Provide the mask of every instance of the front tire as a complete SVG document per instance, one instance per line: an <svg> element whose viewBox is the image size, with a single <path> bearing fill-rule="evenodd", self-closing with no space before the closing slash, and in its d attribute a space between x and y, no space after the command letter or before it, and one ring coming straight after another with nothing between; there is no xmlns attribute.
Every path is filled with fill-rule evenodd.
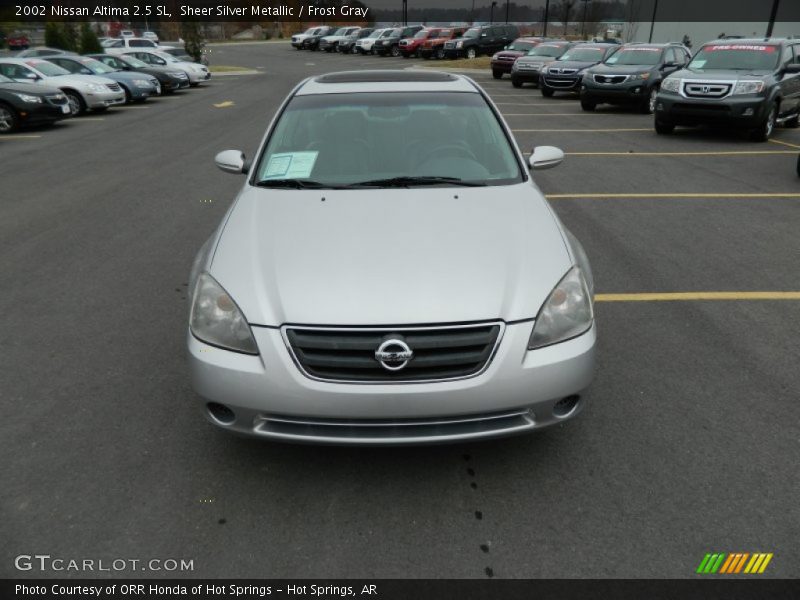
<svg viewBox="0 0 800 600"><path fill-rule="evenodd" d="M395 58L400 56L400 51L398 46L397 45L393 45L390 50L390 55Z"/></svg>
<svg viewBox="0 0 800 600"><path fill-rule="evenodd" d="M752 130L750 134L750 140L758 142L764 142L768 141L774 131L778 112L778 104L774 103L771 107L767 116L758 127Z"/></svg>
<svg viewBox="0 0 800 600"><path fill-rule="evenodd" d="M590 112L596 110L597 103L591 100L581 98L581 107L583 111Z"/></svg>
<svg viewBox="0 0 800 600"><path fill-rule="evenodd" d="M547 86L543 84L540 86L540 90L543 97L552 97L554 94L554 89Z"/></svg>
<svg viewBox="0 0 800 600"><path fill-rule="evenodd" d="M655 130L657 134L662 135L668 135L673 133L675 129L675 125L667 122L656 120L655 123Z"/></svg>
<svg viewBox="0 0 800 600"><path fill-rule="evenodd" d="M512 86L515 88L522 88L523 82L520 80L512 76L511 83L512 81Z"/></svg>
<svg viewBox="0 0 800 600"><path fill-rule="evenodd" d="M440 60L445 58L444 48L441 48L436 51L435 58Z"/></svg>
<svg viewBox="0 0 800 600"><path fill-rule="evenodd" d="M124 92L125 96L125 104L129 104L133 103L133 98L131 93L129 89L123 85L124 86L121 86Z"/></svg>
<svg viewBox="0 0 800 600"><path fill-rule="evenodd" d="M641 106L640 111L643 114L654 114L657 101L658 87L656 86L651 89L649 93L648 97Z"/></svg>
<svg viewBox="0 0 800 600"><path fill-rule="evenodd" d="M468 48L465 53L467 59L472 59L476 58L477 54L477 52L475 48Z"/></svg>
<svg viewBox="0 0 800 600"><path fill-rule="evenodd" d="M86 105L80 94L72 90L64 91L67 98L71 116L76 117L82 114L86 111Z"/></svg>
<svg viewBox="0 0 800 600"><path fill-rule="evenodd" d="M492 73L494 79L501 79L503 75L503 72L498 70L493 70Z"/></svg>
<svg viewBox="0 0 800 600"><path fill-rule="evenodd" d="M0 104L0 134L15 132L19 127L19 118L18 116L12 107L5 104Z"/></svg>

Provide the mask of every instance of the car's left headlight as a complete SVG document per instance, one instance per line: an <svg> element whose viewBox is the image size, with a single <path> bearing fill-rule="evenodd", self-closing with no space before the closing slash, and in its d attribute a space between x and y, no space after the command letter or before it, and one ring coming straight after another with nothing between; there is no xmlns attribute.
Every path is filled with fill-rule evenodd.
<svg viewBox="0 0 800 600"><path fill-rule="evenodd" d="M136 79L132 82L138 87L145 87L143 88L153 87L153 85L150 81L142 79Z"/></svg>
<svg viewBox="0 0 800 600"><path fill-rule="evenodd" d="M459 49L463 47L463 41L457 41L455 45L456 48Z"/></svg>
<svg viewBox="0 0 800 600"><path fill-rule="evenodd" d="M29 103L42 103L42 98L40 97L22 93L13 93L24 102Z"/></svg>
<svg viewBox="0 0 800 600"><path fill-rule="evenodd" d="M754 94L761 93L764 89L765 85L764 81L739 81L734 88L733 95Z"/></svg>
<svg viewBox="0 0 800 600"><path fill-rule="evenodd" d="M676 78L672 78L668 77L662 81L660 89L664 91L676 93L679 92L680 80Z"/></svg>
<svg viewBox="0 0 800 600"><path fill-rule="evenodd" d="M198 276L195 288L190 318L190 327L193 335L204 342L238 352L250 354L258 354L258 349L250 328L242 312L230 296L212 276L204 272Z"/></svg>
<svg viewBox="0 0 800 600"><path fill-rule="evenodd" d="M650 75L651 75L649 71L648 72L644 72L633 74L629 76L631 80L645 80L649 79Z"/></svg>
<svg viewBox="0 0 800 600"><path fill-rule="evenodd" d="M593 322L593 301L585 279L579 267L575 266L568 272L556 286L541 308L534 323L534 327L528 345L529 350L551 345L571 339L584 333L590 328Z"/></svg>

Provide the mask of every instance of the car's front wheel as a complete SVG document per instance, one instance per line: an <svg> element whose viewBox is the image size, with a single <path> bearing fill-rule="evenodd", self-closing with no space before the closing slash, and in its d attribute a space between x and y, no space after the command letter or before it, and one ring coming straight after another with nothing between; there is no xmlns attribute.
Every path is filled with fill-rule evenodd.
<svg viewBox="0 0 800 600"><path fill-rule="evenodd" d="M675 124L666 122L655 119L655 130L657 134L664 135L668 135L673 133L675 129Z"/></svg>
<svg viewBox="0 0 800 600"><path fill-rule="evenodd" d="M131 93L129 89L125 86L121 86L124 92L125 96L125 104L129 104L133 102L133 98Z"/></svg>
<svg viewBox="0 0 800 600"><path fill-rule="evenodd" d="M501 79L503 75L503 72L498 70L493 70L492 73L494 79Z"/></svg>
<svg viewBox="0 0 800 600"><path fill-rule="evenodd" d="M596 110L597 103L589 99L581 98L581 106L582 110L590 112Z"/></svg>
<svg viewBox="0 0 800 600"><path fill-rule="evenodd" d="M554 89L549 87L544 84L541 84L540 89L542 96L547 97L552 97L554 94Z"/></svg>
<svg viewBox="0 0 800 600"><path fill-rule="evenodd" d="M400 52L399 48L397 45L393 45L390 50L390 53L392 57L399 57L401 53Z"/></svg>
<svg viewBox="0 0 800 600"><path fill-rule="evenodd" d="M445 57L444 49L439 49L436 51L435 58L438 59L444 59Z"/></svg>
<svg viewBox="0 0 800 600"><path fill-rule="evenodd" d="M640 112L644 114L652 114L655 112L656 102L657 104L658 87L653 87L649 92L647 99L643 102L640 108Z"/></svg>
<svg viewBox="0 0 800 600"><path fill-rule="evenodd" d="M0 104L0 133L9 133L15 131L19 125L19 119L16 113L12 107L5 104Z"/></svg>
<svg viewBox="0 0 800 600"><path fill-rule="evenodd" d="M512 81L512 86L515 88L521 88L523 84L524 83L520 80L512 76L511 83Z"/></svg>
<svg viewBox="0 0 800 600"><path fill-rule="evenodd" d="M69 89L65 94L67 98L71 116L75 117L83 114L86 110L86 105L83 99L79 93Z"/></svg>
<svg viewBox="0 0 800 600"><path fill-rule="evenodd" d="M468 48L465 53L467 59L472 59L476 58L477 54L477 52L475 48Z"/></svg>
<svg viewBox="0 0 800 600"><path fill-rule="evenodd" d="M751 140L759 142L766 142L773 134L776 122L778 111L778 104L774 103L771 107L766 117L759 126L752 130L750 134Z"/></svg>

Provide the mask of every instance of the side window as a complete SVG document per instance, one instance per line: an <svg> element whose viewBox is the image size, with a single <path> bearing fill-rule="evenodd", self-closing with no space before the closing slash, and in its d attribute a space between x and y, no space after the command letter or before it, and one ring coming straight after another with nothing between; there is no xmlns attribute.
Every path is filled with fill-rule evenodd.
<svg viewBox="0 0 800 600"><path fill-rule="evenodd" d="M794 63L796 64L800 64L800 44L797 44L792 46L793 51L794 55Z"/></svg>
<svg viewBox="0 0 800 600"><path fill-rule="evenodd" d="M495 26L497 27L492 27L491 32L491 36L497 38L502 37L504 34L504 28L499 26Z"/></svg>
<svg viewBox="0 0 800 600"><path fill-rule="evenodd" d="M790 64L794 61L794 57L792 49L790 46L786 46L783 50L781 61L781 66L786 66Z"/></svg>

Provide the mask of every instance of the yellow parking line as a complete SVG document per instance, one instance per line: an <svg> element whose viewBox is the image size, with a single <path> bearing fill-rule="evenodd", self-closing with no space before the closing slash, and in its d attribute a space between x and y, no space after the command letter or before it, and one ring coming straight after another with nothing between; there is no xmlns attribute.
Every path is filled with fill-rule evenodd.
<svg viewBox="0 0 800 600"><path fill-rule="evenodd" d="M566 155L575 156L628 156L632 157L645 156L703 156L756 155L797 154L795 152L787 150L767 150L763 151L706 151L684 152L567 152Z"/></svg>
<svg viewBox="0 0 800 600"><path fill-rule="evenodd" d="M0 141L9 141L29 139L37 139L43 137L40 135L20 135L15 134L11 135L6 135L0 136Z"/></svg>
<svg viewBox="0 0 800 600"><path fill-rule="evenodd" d="M544 132L558 132L593 133L597 133L601 132L605 133L618 132L652 132L653 128L630 128L628 129L512 129L511 131L516 133L533 132L539 133ZM523 116L521 115L512 115L506 114L503 116Z"/></svg>
<svg viewBox="0 0 800 600"><path fill-rule="evenodd" d="M800 193L610 193L606 194L600 193L586 193L584 194L549 194L545 197L550 200L561 199L683 199L687 198L692 199L758 199L781 198L800 198Z"/></svg>
<svg viewBox="0 0 800 600"><path fill-rule="evenodd" d="M686 292L664 293L623 293L595 294L595 302L632 302L665 301L687 301L710 300L724 301L741 300L800 300L800 291L791 291L787 292L773 291L739 292L731 291L727 292Z"/></svg>
<svg viewBox="0 0 800 600"><path fill-rule="evenodd" d="M800 145L793 144L777 140L771 139L770 138L769 142L786 146L793 148L800 149Z"/></svg>

